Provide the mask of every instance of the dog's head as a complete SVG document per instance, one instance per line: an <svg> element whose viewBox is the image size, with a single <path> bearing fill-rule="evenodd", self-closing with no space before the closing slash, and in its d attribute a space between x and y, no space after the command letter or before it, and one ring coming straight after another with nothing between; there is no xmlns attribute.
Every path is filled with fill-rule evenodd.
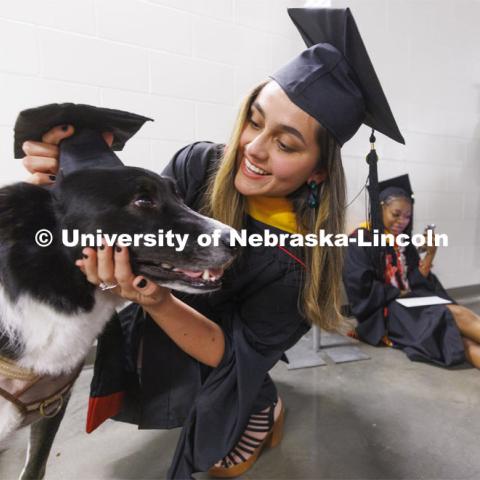
<svg viewBox="0 0 480 480"><path fill-rule="evenodd" d="M234 258L234 249L230 245L230 227L210 218L201 215L186 206L177 191L174 181L144 169L133 167L115 167L90 169L74 172L63 179L57 192L58 218L62 228L71 232L74 228L81 234L95 234L100 231L104 234L113 235L126 234L135 241L129 248L132 267L135 274L141 274L160 284L174 289L195 293L212 291L220 288L222 271ZM199 246L198 235L212 234L218 231L217 245Z"/></svg>
<svg viewBox="0 0 480 480"><path fill-rule="evenodd" d="M176 191L174 182L144 169L124 166L101 169L97 168L78 171L63 178L51 193L48 189L25 183L18 183L0 188L0 279L13 299L25 288L42 300L50 298L53 289L60 308L67 308L65 304L90 306L92 301L90 291L83 275L74 264L75 259L81 258L82 244L70 246L62 241L62 230L67 230L71 242L74 229L80 234L112 234L151 235L155 241L164 239L164 246L146 246L144 241L129 247L132 268L136 275L143 275L161 285L191 293L211 292L220 288L222 271L234 259L235 250L229 246L230 228L219 222L196 213L185 205ZM217 230L221 233L218 246L201 247L197 240L199 234L210 234ZM47 229L53 233L53 243L47 247L40 247L35 240L35 234L42 229ZM167 232L187 238L186 244L167 244Z"/></svg>

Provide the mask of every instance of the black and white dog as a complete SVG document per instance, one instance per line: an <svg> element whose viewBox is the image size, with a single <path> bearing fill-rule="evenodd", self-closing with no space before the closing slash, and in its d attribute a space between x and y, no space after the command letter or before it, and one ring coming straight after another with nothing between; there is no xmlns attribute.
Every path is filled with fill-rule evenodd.
<svg viewBox="0 0 480 480"><path fill-rule="evenodd" d="M77 229L81 233L97 233L99 229L106 234L125 233L131 235L172 231L178 234L188 234L188 240L182 252L173 247L130 246L129 250L133 271L170 288L195 293L214 291L220 287L222 270L233 258L234 253L228 242L229 227L188 209L177 193L173 181L140 168L122 167L79 170L65 177L54 194L45 188L26 183L18 183L0 189L0 356L6 376L3 383L18 391L19 378L58 378L63 375L71 375L72 383L93 343L113 314L121 299L90 284L74 262L81 257L82 246L66 247L61 240L61 231ZM40 478L44 475L46 462L55 435L64 413L69 392L52 406L40 405L42 418L31 425L29 452L22 478ZM3 388L0 398L0 441L25 424L26 414ZM210 233L221 230L219 246L201 248L196 240L199 234ZM50 246L42 247L35 242L35 233L46 228L54 235Z"/></svg>

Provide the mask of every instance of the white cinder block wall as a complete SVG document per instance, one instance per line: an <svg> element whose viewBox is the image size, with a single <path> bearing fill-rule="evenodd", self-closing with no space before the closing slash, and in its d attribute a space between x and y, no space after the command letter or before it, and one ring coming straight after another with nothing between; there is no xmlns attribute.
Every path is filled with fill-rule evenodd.
<svg viewBox="0 0 480 480"><path fill-rule="evenodd" d="M128 110L154 118L155 122L147 125L132 139L120 155L125 162L159 171L179 148L196 140L227 141L239 103L248 90L302 49L302 41L290 22L286 12L287 6L303 6L303 0L25 0L1 3L0 9L0 152L3 164L0 175L0 184L24 179L25 174L20 161L12 159L12 128L18 112L23 109L52 102L79 102Z"/></svg>
<svg viewBox="0 0 480 480"><path fill-rule="evenodd" d="M377 135L380 180L409 172L415 195L415 230L421 233L427 223L436 223L438 233L448 233L450 246L438 250L434 270L446 287L480 284L480 49L480 1L469 0L331 0L332 7L351 7L369 53L406 141L405 147L395 143L380 134ZM368 142L369 130L363 126L355 138L344 146L343 154L347 175L350 200L359 191L369 171L364 158L369 148ZM348 223L350 229L364 218L364 198L362 194L349 210Z"/></svg>
<svg viewBox="0 0 480 480"><path fill-rule="evenodd" d="M304 47L286 12L286 8L314 4L351 7L407 143L406 147L399 146L379 135L380 177L384 178L406 172L410 173L416 194L416 230L422 230L424 224L433 222L450 236L450 247L439 252L435 267L445 285L449 287L480 283L480 257L474 255L480 245L479 128L479 99L480 59L478 55L480 3L474 0L340 0L324 1L280 0L17 0L2 3L0 10L0 126L1 184L26 178L20 161L12 158L12 129L17 113L22 109L47 103L69 101L125 109L152 117L156 121L145 126L120 154L126 163L159 171L177 149L195 140L227 141L240 100L247 91ZM350 200L359 191L368 171L363 159L368 149L368 130L363 130L343 148ZM349 230L364 218L364 198L362 194L349 209Z"/></svg>

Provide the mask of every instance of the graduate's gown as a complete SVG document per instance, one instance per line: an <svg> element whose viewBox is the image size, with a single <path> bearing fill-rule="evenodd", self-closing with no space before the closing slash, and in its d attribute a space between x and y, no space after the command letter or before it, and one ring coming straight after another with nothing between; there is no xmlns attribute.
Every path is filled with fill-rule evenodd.
<svg viewBox="0 0 480 480"><path fill-rule="evenodd" d="M298 311L298 299L302 283L303 267L293 256L298 257L302 254L291 247L286 250L270 247L244 247L239 258L225 274L221 291L205 295L174 294L221 326L225 335L225 353L217 368L208 368L181 351L137 304L130 305L111 321L99 340L86 430L91 431L106 418L114 415L116 420L138 424L139 428L152 429L183 427L168 477L172 479L191 478L192 473L205 471L232 449L243 433L250 415L271 405L278 395L268 372L310 327ZM177 180L179 190L188 205L195 209L199 208L206 184L206 177L222 154L223 146L201 141L189 146L177 153L163 173ZM277 233L281 231L248 217L247 228L250 233L261 233L266 227ZM136 364L141 342L141 365Z"/></svg>
<svg viewBox="0 0 480 480"><path fill-rule="evenodd" d="M374 267L373 257L376 249L351 243L348 247L344 265L343 278L346 291L352 312L358 321L356 331L360 339L372 345L379 345L385 335L393 342L393 346L402 349L411 360L430 362L443 366L451 366L465 362L464 347L460 332L449 309L444 305L437 305L408 308L395 301L400 295L400 290L380 279ZM418 269L419 259L418 254L413 250L409 253L415 257L408 268L407 275L410 291L406 297L419 297L435 295L453 301L448 295L436 276L431 273L425 278ZM391 249L389 255L396 255L395 250ZM367 238L368 232L363 236Z"/></svg>

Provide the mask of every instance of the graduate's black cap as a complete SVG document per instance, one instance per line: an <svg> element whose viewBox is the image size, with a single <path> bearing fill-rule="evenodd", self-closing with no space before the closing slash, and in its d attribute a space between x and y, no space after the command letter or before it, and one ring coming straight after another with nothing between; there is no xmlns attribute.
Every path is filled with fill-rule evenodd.
<svg viewBox="0 0 480 480"><path fill-rule="evenodd" d="M414 202L414 196L408 174L403 175L399 176L382 181L378 183L379 197L381 201L385 201L388 197L397 196L403 196L411 199L412 203Z"/></svg>
<svg viewBox="0 0 480 480"><path fill-rule="evenodd" d="M271 77L281 86L292 102L316 119L336 140L340 147L355 134L363 123L373 128L370 138L371 149L366 158L369 167L370 219L371 230L383 231L378 190L377 154L374 147L375 139L374 130L381 132L395 141L404 144L404 138L400 132L352 15L350 9L314 8L293 8L287 10L308 48ZM380 248L374 258L379 274L383 275L383 253Z"/></svg>
<svg viewBox="0 0 480 480"><path fill-rule="evenodd" d="M124 111L79 104L63 103L61 104L50 104L25 110L18 115L14 129L14 152L15 158L23 158L22 144L27 140L41 141L42 137L47 131L56 126L67 124L74 126L75 132L72 136L61 141L59 162L60 170L59 175L65 175L79 169L99 167L111 167L124 165L112 150L122 150L125 144L150 118ZM113 143L111 148L107 146L102 137L102 132L113 132Z"/></svg>
<svg viewBox="0 0 480 480"><path fill-rule="evenodd" d="M363 123L401 143L405 143L397 125L350 10L346 9L318 8L290 8L288 12L304 40L308 48L271 76L283 89L291 101L315 118L342 145L352 137Z"/></svg>

